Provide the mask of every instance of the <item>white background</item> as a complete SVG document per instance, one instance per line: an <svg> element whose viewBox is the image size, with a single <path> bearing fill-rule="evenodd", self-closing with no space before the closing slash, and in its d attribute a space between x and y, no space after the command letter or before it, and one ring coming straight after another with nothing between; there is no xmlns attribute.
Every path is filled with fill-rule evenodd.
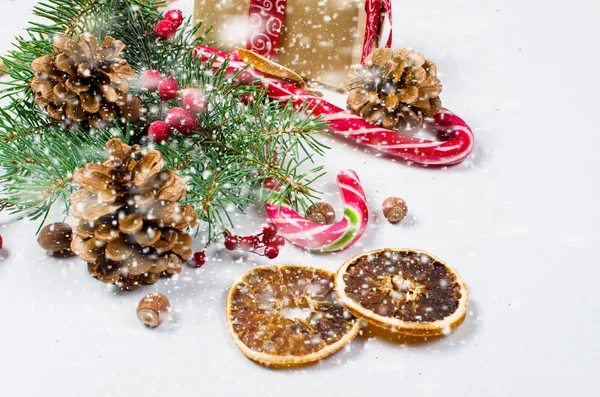
<svg viewBox="0 0 600 397"><path fill-rule="evenodd" d="M210 252L210 260L201 270L186 268L177 280L165 280L132 293L119 293L88 276L85 264L77 258L61 261L47 257L35 242L35 224L0 216L0 230L5 242L0 261L0 395L5 396L360 396L367 395L522 396L597 395L599 305L597 248L600 243L598 200L600 132L598 128L598 7L595 1L510 0L394 1L395 47L412 46L437 63L444 85L443 104L465 118L474 129L477 144L473 155L462 164L448 169L429 169L390 161L330 139L333 149L324 161L329 172L321 187L327 192L336 193L335 174L344 167L356 169L364 184L373 212L369 230L356 246L336 255L315 256L287 246L277 261L335 269L346 259L361 251L388 246L427 249L460 271L470 290L471 303L466 321L452 336L420 343L373 333L355 339L349 348L316 365L296 370L269 370L250 362L237 350L227 331L224 312L225 294L232 280L255 263L264 263L255 257L235 263L227 252ZM175 310L171 319L156 330L148 330L135 318L135 305L144 294L155 290L168 294ZM0 52L4 53L29 20L32 0L0 1ZM379 215L381 201L392 194L407 200L411 215L400 225L390 225ZM263 214L257 210L249 215L257 226ZM339 207L339 198L334 194L325 198ZM191 0L180 7L191 13Z"/></svg>

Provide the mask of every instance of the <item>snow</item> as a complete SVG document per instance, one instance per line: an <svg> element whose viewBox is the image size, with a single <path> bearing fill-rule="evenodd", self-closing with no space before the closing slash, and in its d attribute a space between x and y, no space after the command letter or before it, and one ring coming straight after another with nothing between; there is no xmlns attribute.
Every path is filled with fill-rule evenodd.
<svg viewBox="0 0 600 397"><path fill-rule="evenodd" d="M590 39L600 35L596 19L600 6L590 0L557 1L479 0L447 1L424 0L417 2L393 1L395 47L411 46L436 62L442 77L444 105L466 119L475 130L475 153L461 165L437 170L403 163L339 140L326 139L333 149L324 160L328 174L321 182L324 199L339 209L341 204L334 177L340 170L351 166L363 181L373 215L368 230L355 246L335 255L312 255L287 245L276 263L298 263L334 270L345 260L365 250L386 247L426 249L455 267L467 284L471 299L466 323L446 337L417 340L369 328L345 349L315 366L275 372L252 363L237 350L228 332L224 315L228 285L252 265L268 263L256 256L234 258L225 250L212 249L202 269L185 268L181 275L133 292L120 292L93 279L80 259L51 259L35 244L36 225L0 215L0 229L6 249L0 251L0 301L4 304L1 330L0 395L12 396L186 396L353 396L395 394L461 396L592 395L600 347L596 333L600 303L596 292L600 272L594 249L599 243L598 179L600 135L594 125L599 84L593 70L600 58ZM167 294L174 307L169 319L155 330L146 329L136 318L135 307L142 296L155 290ZM0 53L4 53L28 19L32 0L2 1ZM409 206L409 216L398 225L389 225L380 212L381 202L388 196L401 196ZM260 207L239 218L239 231L258 230L265 219ZM191 14L192 2L181 0L174 5ZM343 106L343 96L327 92L327 97ZM578 79L564 79L585 68ZM204 245L199 239L193 243L196 251Z"/></svg>

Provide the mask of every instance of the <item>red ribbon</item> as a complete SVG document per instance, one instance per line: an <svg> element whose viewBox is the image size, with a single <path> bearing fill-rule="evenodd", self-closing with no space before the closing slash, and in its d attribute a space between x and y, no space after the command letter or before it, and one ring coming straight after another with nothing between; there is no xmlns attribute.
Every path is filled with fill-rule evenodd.
<svg viewBox="0 0 600 397"><path fill-rule="evenodd" d="M269 59L274 59L276 55L280 36L284 21L287 0L250 0L248 16L249 16L248 31L247 48L252 51ZM391 47L392 41L392 11L391 0L365 0L365 10L367 15L367 19L363 49L361 59L361 63L371 53L375 46L375 43L380 33L385 17L388 18L390 25L390 32L386 44L387 47Z"/></svg>
<svg viewBox="0 0 600 397"><path fill-rule="evenodd" d="M361 63L364 63L365 58L372 52L375 46L375 43L380 33L385 17L388 18L390 26L390 32L386 43L386 47L391 47L392 43L392 11L391 0L367 0L365 4L365 8L367 19L364 44L361 59Z"/></svg>
<svg viewBox="0 0 600 397"><path fill-rule="evenodd" d="M248 35L247 38L247 49L251 50L256 53L270 59L274 59L276 53L285 15L286 4L287 0L250 0L249 9Z"/></svg>

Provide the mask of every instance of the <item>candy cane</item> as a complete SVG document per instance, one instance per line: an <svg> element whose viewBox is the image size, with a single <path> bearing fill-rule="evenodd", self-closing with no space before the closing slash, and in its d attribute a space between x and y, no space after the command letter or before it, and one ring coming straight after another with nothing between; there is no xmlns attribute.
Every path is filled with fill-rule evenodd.
<svg viewBox="0 0 600 397"><path fill-rule="evenodd" d="M319 252L332 252L342 250L350 246L359 239L366 229L368 218L368 208L365 194L357 174L352 170L346 170L338 173L338 184L344 205L344 218L332 225L322 225L308 221L288 205L267 204L265 208L273 224L277 226L279 232L292 243L308 250ZM271 186L274 190L277 187Z"/></svg>
<svg viewBox="0 0 600 397"><path fill-rule="evenodd" d="M270 98L278 100L292 100L295 108L300 108L308 103L314 115L321 115L329 124L330 130L334 133L359 143L402 159L425 165L450 165L460 163L473 151L474 140L473 133L467 124L455 114L446 109L442 109L426 124L440 134L452 138L444 141L433 141L411 137L369 123L361 118L346 111L334 105L302 88L261 72L250 66L246 71L254 77L260 79L260 85L266 89ZM195 55L205 61L215 60L214 67L218 67L227 59L231 60L227 71L231 73L248 66L241 59L237 52L228 54L210 47L201 46L195 49Z"/></svg>

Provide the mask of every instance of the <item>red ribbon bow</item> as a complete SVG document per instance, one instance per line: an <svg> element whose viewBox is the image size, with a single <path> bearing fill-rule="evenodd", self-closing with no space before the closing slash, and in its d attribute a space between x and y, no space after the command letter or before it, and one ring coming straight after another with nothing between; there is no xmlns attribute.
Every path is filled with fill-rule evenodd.
<svg viewBox="0 0 600 397"><path fill-rule="evenodd" d="M274 59L277 51L279 40L285 17L285 13L287 0L250 0L247 48L258 54L270 59ZM361 62L371 53L374 48L376 40L383 25L384 20L387 16L390 24L390 30L386 45L389 48L392 43L392 11L391 0L365 0L365 8L367 19Z"/></svg>

